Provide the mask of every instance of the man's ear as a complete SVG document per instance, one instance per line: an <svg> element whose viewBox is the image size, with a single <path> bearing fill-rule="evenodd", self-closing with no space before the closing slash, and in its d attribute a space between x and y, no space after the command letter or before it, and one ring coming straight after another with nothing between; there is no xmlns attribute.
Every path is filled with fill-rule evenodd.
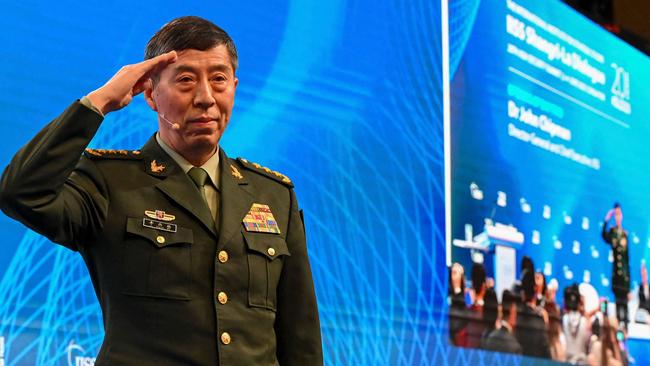
<svg viewBox="0 0 650 366"><path fill-rule="evenodd" d="M145 83L145 88L143 93L145 99L147 103L153 111L157 111L157 106L155 101L153 97L153 83L152 79L148 79Z"/></svg>

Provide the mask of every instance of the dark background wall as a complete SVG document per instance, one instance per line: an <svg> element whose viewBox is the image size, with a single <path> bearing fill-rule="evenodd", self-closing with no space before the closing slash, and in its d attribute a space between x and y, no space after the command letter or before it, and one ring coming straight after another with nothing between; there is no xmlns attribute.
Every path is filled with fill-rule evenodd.
<svg viewBox="0 0 650 366"><path fill-rule="evenodd" d="M650 54L650 2L639 0L566 0L565 2L591 19L600 24L610 31L647 54Z"/></svg>

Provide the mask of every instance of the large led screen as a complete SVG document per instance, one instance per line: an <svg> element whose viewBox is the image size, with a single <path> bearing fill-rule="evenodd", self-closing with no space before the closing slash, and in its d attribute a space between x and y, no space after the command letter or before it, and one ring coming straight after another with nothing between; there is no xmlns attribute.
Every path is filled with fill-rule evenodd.
<svg viewBox="0 0 650 366"><path fill-rule="evenodd" d="M240 156L290 176L304 215L308 247L319 308L325 365L430 365L433 360L452 361L458 356L450 352L445 341L445 300L444 237L442 106L440 1L384 2L366 1L123 1L26 1L2 3L3 30L0 63L0 130L4 139L0 151L0 167L4 167L19 148L76 99L104 84L121 66L142 60L144 47L153 33L169 20L182 15L200 15L228 30L239 51L238 84L232 118L220 145L232 157ZM101 312L87 270L80 255L52 243L0 213L0 366L93 365L104 336ZM110 149L139 149L156 129L157 116L139 95L127 108L108 115L90 147Z"/></svg>
<svg viewBox="0 0 650 366"><path fill-rule="evenodd" d="M615 225L614 214L604 221L616 203L623 212L622 227L627 234L627 254L629 258L629 337L633 338L649 331L634 321L638 304L636 292L641 280L641 269L650 253L650 222L648 156L650 97L646 87L650 81L650 59L559 1L498 0L494 1L465 1L449 6L449 48L448 169L448 202L447 263L463 269L467 281L476 263L484 268L490 284L492 280L499 300L503 291L521 285L523 269L532 260L534 271L557 290L557 304L563 306L563 289L574 283L579 284L587 309L595 308L605 297L611 305L615 302L613 272L621 269L612 249L603 238L603 224L607 231ZM610 305L609 315L616 311Z"/></svg>

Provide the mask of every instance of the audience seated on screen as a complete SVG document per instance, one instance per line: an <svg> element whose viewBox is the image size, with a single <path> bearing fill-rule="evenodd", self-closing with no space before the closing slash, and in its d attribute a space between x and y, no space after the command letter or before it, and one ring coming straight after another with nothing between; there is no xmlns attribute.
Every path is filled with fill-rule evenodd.
<svg viewBox="0 0 650 366"><path fill-rule="evenodd" d="M488 337L496 328L499 315L499 305L496 293L493 287L489 287L486 291L484 299L483 314L483 322L485 327L481 337L480 344L481 348L484 342Z"/></svg>
<svg viewBox="0 0 650 366"><path fill-rule="evenodd" d="M562 328L566 341L566 361L572 364L583 365L587 364L587 360L588 348L591 335L591 325L589 320L584 314L583 300L580 294L578 285L574 284L565 288L564 293L564 297L565 313L562 319Z"/></svg>
<svg viewBox="0 0 650 366"><path fill-rule="evenodd" d="M551 357L553 360L565 362L566 358L566 341L562 329L560 308L557 304L556 295L559 285L557 279L551 279L548 284L546 289L544 306L543 306L548 316L548 323L547 327Z"/></svg>
<svg viewBox="0 0 650 366"><path fill-rule="evenodd" d="M467 346L470 348L478 348L480 345L481 338L486 327L483 318L484 300L487 289L485 268L483 264L474 263L471 272L473 302L470 308L470 315L467 327L468 342Z"/></svg>
<svg viewBox="0 0 650 366"><path fill-rule="evenodd" d="M545 297L547 289L546 281L545 277L542 272L535 272L535 282L534 286L535 296L536 303L538 306L543 308L546 302L546 297Z"/></svg>
<svg viewBox="0 0 650 366"><path fill-rule="evenodd" d="M504 290L502 295L501 312L497 327L482 341L481 348L492 351L518 354L522 354L522 348L514 334L514 330L517 322L517 309L518 297L508 290Z"/></svg>
<svg viewBox="0 0 650 366"><path fill-rule="evenodd" d="M565 362L566 360L566 340L562 331L562 328L559 309L554 302L546 301L544 307L548 315L548 321L547 332L551 357L554 361ZM557 280L554 285L557 286ZM549 283L549 289L552 287Z"/></svg>
<svg viewBox="0 0 650 366"><path fill-rule="evenodd" d="M450 341L453 345L460 347L467 347L467 327L468 311L465 299L466 288L465 284L464 269L462 265L458 263L453 263L450 269L449 279L450 280L448 293L449 309L449 319Z"/></svg>
<svg viewBox="0 0 650 366"><path fill-rule="evenodd" d="M556 294L559 287L559 284L557 280L553 278L549 282L546 289L545 299L545 303L544 308L551 307L556 307L559 312L559 308L557 304Z"/></svg>
<svg viewBox="0 0 650 366"><path fill-rule="evenodd" d="M534 272L527 269L523 271L521 282L521 295L524 302L519 309L515 334L521 346L524 355L543 358L551 358L549 343L547 333L546 324L543 316L536 304L534 288Z"/></svg>
<svg viewBox="0 0 650 366"><path fill-rule="evenodd" d="M590 352L588 356L588 364L591 366L621 366L626 364L624 361L624 356L621 351L616 337L617 323L616 319L611 319L604 315L600 331L600 337L596 337L591 346Z"/></svg>

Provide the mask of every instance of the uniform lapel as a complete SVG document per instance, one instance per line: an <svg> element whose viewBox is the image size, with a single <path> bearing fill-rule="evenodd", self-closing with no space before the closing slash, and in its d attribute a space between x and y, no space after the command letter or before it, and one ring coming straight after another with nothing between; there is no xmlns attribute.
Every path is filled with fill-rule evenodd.
<svg viewBox="0 0 650 366"><path fill-rule="evenodd" d="M165 153L156 141L154 136L142 147L143 160L145 164L145 169L150 175L159 177L162 180L155 186L164 194L184 208L192 215L198 219L206 228L216 236L217 235L213 219L210 211L207 205L201 196L197 187L168 154Z"/></svg>
<svg viewBox="0 0 650 366"><path fill-rule="evenodd" d="M254 202L254 197L251 192L251 189L247 181L236 166L236 164L230 160L222 149L220 149L221 193L220 203L221 201L218 248L223 248L228 242L234 234L241 231L243 219L250 209Z"/></svg>

